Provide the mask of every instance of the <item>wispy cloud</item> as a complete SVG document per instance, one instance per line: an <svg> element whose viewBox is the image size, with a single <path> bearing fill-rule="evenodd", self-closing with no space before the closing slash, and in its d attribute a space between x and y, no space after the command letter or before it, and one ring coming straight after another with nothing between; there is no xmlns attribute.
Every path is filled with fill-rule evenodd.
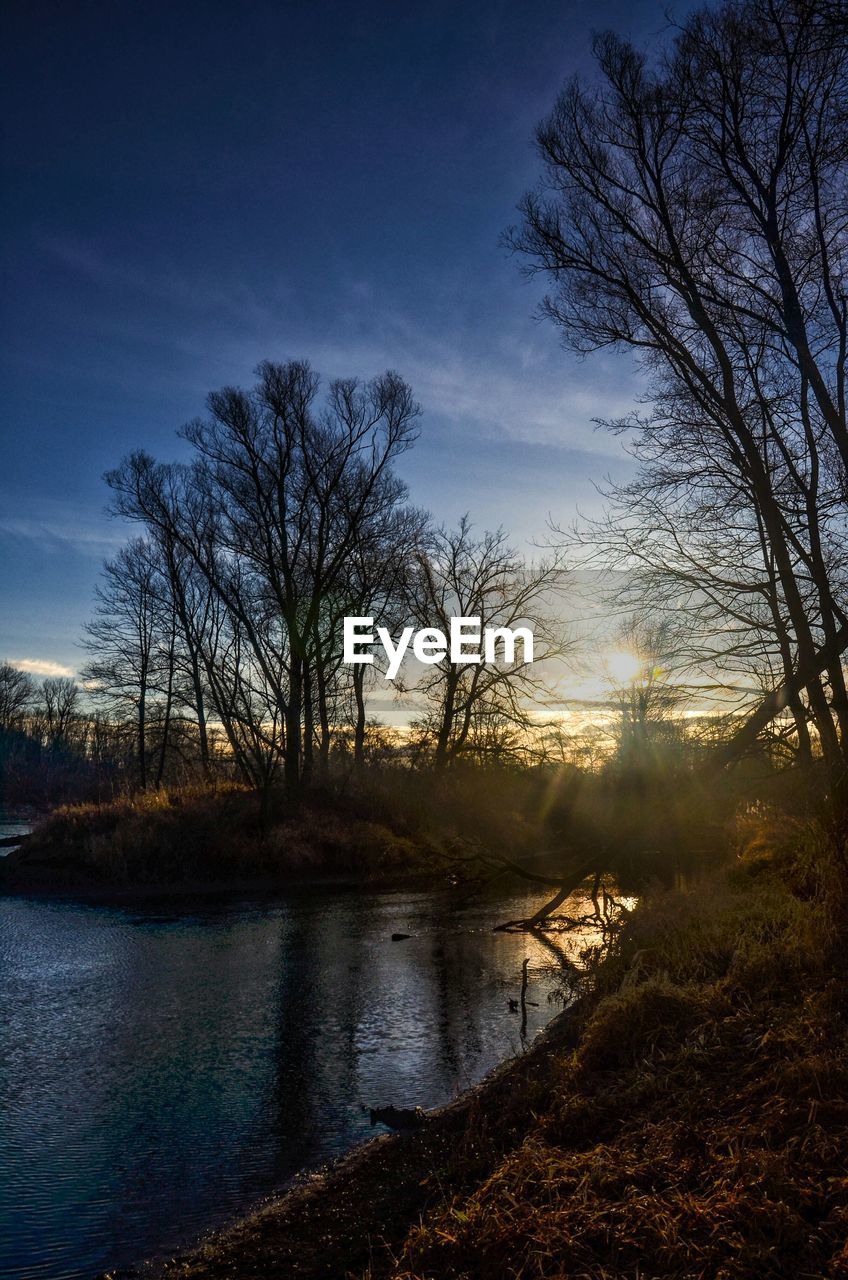
<svg viewBox="0 0 848 1280"><path fill-rule="evenodd" d="M128 529L123 523L111 520L96 507L92 510L81 502L57 500L39 496L33 504L32 495L28 496L27 506L36 505L40 513L36 517L16 512L14 496L3 493L0 520L0 533L16 538L23 538L36 544L45 552L65 553L70 548L83 555L100 559L113 554L126 539Z"/></svg>
<svg viewBox="0 0 848 1280"><path fill-rule="evenodd" d="M56 662L34 658L12 658L8 661L14 667L29 674L48 677L71 677L76 674L72 668Z"/></svg>
<svg viewBox="0 0 848 1280"><path fill-rule="evenodd" d="M510 321L490 325L489 342L470 341L466 329L449 323L440 330L385 302L376 302L369 308L365 333L342 313L339 318L343 337L329 342L318 338L307 346L314 365L329 375L376 372L387 366L395 367L410 382L427 415L437 414L466 436L562 447L606 459L623 457L622 440L596 427L596 420L620 419L631 411L644 390L644 382L624 359L612 361L602 356L582 364L566 358L550 333L533 328L533 342L522 323Z"/></svg>
<svg viewBox="0 0 848 1280"><path fill-rule="evenodd" d="M331 312L317 319L296 288L277 273L268 282L251 282L232 272L211 284L205 276L170 263L136 265L107 256L98 246L66 238L45 241L44 247L69 270L103 287L182 309L187 317L178 334L168 336L192 361L193 369L207 371L211 384L246 380L259 358L309 357L316 368L327 376L370 375L392 366L410 382L425 411L450 423L453 429L480 440L491 439L561 447L605 459L622 457L622 441L594 426L597 419L618 419L632 410L645 386L627 359L602 354L584 363L564 354L552 325L538 326L529 315L533 299L523 294L517 307L479 316L477 324L469 325L459 297L449 289L437 310L418 301L412 306L370 280L357 277L339 281ZM161 338L161 324L144 311L134 338ZM231 340L220 336L227 332L239 335Z"/></svg>
<svg viewBox="0 0 848 1280"><path fill-rule="evenodd" d="M567 375L551 360L540 361L538 367L528 371L518 350L509 358L499 349L484 353L464 350L459 336L436 339L422 330L417 335L405 328L330 341L307 335L294 340L287 333L257 342L227 344L219 362L222 368L249 370L262 350L275 358L308 357L314 368L327 377L356 375L367 377L392 367L410 383L424 411L424 431L430 432L438 419L455 437L482 444L488 441L552 447L585 455L585 465L601 478L608 464L625 460L626 452L621 438L596 426L597 420L615 420L632 412L644 387L625 365L616 378L608 368L571 367Z"/></svg>
<svg viewBox="0 0 848 1280"><path fill-rule="evenodd" d="M68 270L101 288L130 294L207 318L212 313L219 319L225 316L242 326L270 326L281 305L291 301L284 284L277 279L262 291L255 289L238 270L220 267L212 280L207 272L184 270L178 262L162 260L157 264L137 263L105 253L95 242L68 236L45 236L40 239L41 249Z"/></svg>

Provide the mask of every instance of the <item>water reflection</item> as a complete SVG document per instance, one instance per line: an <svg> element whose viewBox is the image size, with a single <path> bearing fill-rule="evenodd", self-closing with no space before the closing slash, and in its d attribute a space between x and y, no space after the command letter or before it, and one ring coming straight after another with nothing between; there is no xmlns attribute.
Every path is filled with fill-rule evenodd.
<svg viewBox="0 0 848 1280"><path fill-rule="evenodd" d="M0 1275L6 1280L82 1277L180 1244L282 1184L298 1169L321 1162L371 1134L368 1106L431 1107L448 1101L521 1046L519 1018L507 1002L518 995L523 958L531 962L527 1036L532 1036L559 1008L547 998L557 983L547 945L527 936L491 933L493 923L534 908L527 900L455 908L444 896L420 894L302 898L269 906L244 905L187 914L175 911L123 911L21 899L0 899L0 994L4 1015L0 1061L0 1121L5 1136L0 1164ZM414 935L402 943L390 941L393 931Z"/></svg>

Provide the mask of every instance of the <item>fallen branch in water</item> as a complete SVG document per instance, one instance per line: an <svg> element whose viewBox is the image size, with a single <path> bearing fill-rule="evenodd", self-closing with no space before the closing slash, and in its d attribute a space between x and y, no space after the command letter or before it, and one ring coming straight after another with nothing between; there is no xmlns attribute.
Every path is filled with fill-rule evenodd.
<svg viewBox="0 0 848 1280"><path fill-rule="evenodd" d="M557 893L530 917L522 919L508 921L494 927L494 931L526 931L535 929L555 912L558 907L573 893L586 878L594 872L597 880L600 876L597 866L597 859L594 855L592 860L581 864L567 879L562 877L550 882L558 885ZM518 864L514 864L516 870L520 871Z"/></svg>
<svg viewBox="0 0 848 1280"><path fill-rule="evenodd" d="M594 875L593 900L597 903L597 894L604 868L604 861L608 848L606 844L568 870L554 874L546 874L533 869L534 865L556 856L547 851L537 854L530 864L517 861L503 854L480 849L461 852L455 849L449 855L454 862L481 867L493 873L492 880L511 873L533 884L539 884L556 889L556 893L530 917L507 921L494 927L494 931L534 931L547 920L587 877Z"/></svg>

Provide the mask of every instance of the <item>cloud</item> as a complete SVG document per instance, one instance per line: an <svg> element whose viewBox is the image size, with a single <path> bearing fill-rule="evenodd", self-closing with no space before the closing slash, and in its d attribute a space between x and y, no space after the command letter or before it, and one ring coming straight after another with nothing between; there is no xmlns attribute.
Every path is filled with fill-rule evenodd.
<svg viewBox="0 0 848 1280"><path fill-rule="evenodd" d="M644 392L645 384L627 360L600 356L590 364L567 359L545 331L534 330L534 341L530 341L521 322L491 322L488 341L468 337L460 326L438 328L386 303L379 315L371 308L371 323L363 334L340 316L341 339L305 341L314 366L330 376L353 371L368 374L389 366L397 369L410 382L427 415L436 414L468 438L499 440L576 450L599 459L623 459L623 441L596 426L596 419L617 419L630 413ZM284 337L276 344L284 349L299 349Z"/></svg>
<svg viewBox="0 0 848 1280"><path fill-rule="evenodd" d="M127 538L127 525L115 521L81 501L65 501L39 496L34 500L40 514L36 517L15 511L14 506L23 507L23 500L5 492L1 494L3 513L0 517L0 534L33 542L44 552L63 554L70 548L82 555L99 559L114 554ZM26 506L33 506L33 495L27 495Z"/></svg>
<svg viewBox="0 0 848 1280"><path fill-rule="evenodd" d="M30 674L48 677L72 677L76 674L73 669L56 662L33 658L12 658L8 660L13 667Z"/></svg>
<svg viewBox="0 0 848 1280"><path fill-rule="evenodd" d="M67 239L45 239L44 248L70 270L104 287L184 310L191 319L167 339L191 360L195 380L217 383L248 380L258 359L308 356L318 371L330 376L370 375L391 366L409 380L426 413L440 417L456 431L480 440L490 439L576 450L601 460L623 458L622 440L596 427L595 419L617 419L629 413L645 391L645 382L627 357L601 352L586 363L564 353L553 325L540 325L527 314L529 297L513 298L511 286L480 294L477 322L469 327L461 282L455 282L435 305L432 297L412 307L405 297L360 276L340 281L329 312L316 316L296 286L275 272L272 281L250 283L235 273L213 282L172 262L138 265L106 255L95 244ZM143 308L132 336L136 339L162 339L161 316L150 317ZM239 335L231 340L221 337L222 331Z"/></svg>
<svg viewBox="0 0 848 1280"><path fill-rule="evenodd" d="M394 330L328 340L308 335L296 340L283 332L260 343L240 341L224 345L219 364L233 373L232 380L243 384L251 378L240 373L251 369L263 349L281 359L306 356L318 372L328 378L353 374L366 377L394 367L410 384L424 411L423 429L430 435L434 427L471 443L507 443L552 448L583 455L582 469L600 476L608 465L625 462L627 455L623 439L597 426L596 420L618 419L632 412L644 390L644 384L623 362L619 370L599 360L594 367L570 365L560 368L553 358L540 359L538 367L528 372L519 349L510 358L496 345L488 352L464 349L460 334L438 339L423 329L414 334L400 325Z"/></svg>

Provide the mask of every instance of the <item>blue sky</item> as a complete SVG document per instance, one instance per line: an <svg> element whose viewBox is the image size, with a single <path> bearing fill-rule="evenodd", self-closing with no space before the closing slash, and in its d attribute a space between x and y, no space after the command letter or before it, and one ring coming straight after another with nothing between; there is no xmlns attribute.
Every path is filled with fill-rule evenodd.
<svg viewBox="0 0 848 1280"><path fill-rule="evenodd" d="M596 501L592 482L627 469L619 443L594 429L591 419L627 411L640 389L628 359L607 354L581 362L561 349L556 331L533 316L544 287L525 279L498 241L521 195L538 175L531 134L567 75L590 72L590 32L612 27L650 45L668 37L667 4L650 0L435 2L145 3L10 0L3 23L3 417L0 459L0 658L75 671L82 659L76 642L90 610L99 565L127 532L105 517L102 473L135 446L167 459L183 456L176 428L201 412L207 390L228 383L248 384L258 360L306 357L325 375L371 375L393 366L411 382L424 411L421 440L402 467L414 500L451 524L467 509L482 528L505 524L519 544L544 535L548 513L563 525ZM678 21L694 6L683 1L671 7Z"/></svg>

